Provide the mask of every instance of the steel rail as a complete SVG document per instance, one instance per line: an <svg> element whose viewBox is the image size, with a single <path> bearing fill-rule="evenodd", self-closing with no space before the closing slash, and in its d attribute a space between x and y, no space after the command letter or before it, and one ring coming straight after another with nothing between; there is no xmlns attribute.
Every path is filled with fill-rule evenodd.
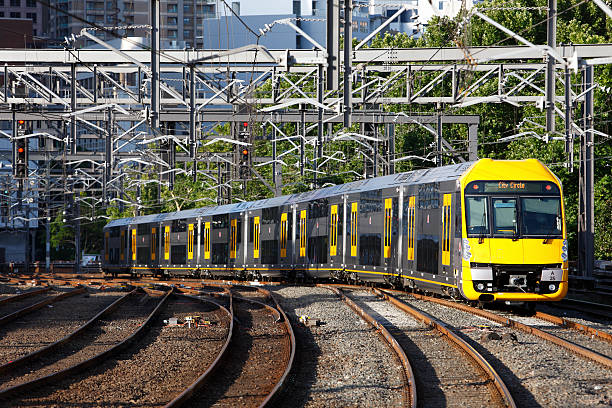
<svg viewBox="0 0 612 408"><path fill-rule="evenodd" d="M535 317L560 326L580 332L586 335L593 336L597 337L597 338L607 342L612 343L612 334L608 332L595 329L595 328L575 322L571 320L564 318L537 311L536 310Z"/></svg>
<svg viewBox="0 0 612 408"><path fill-rule="evenodd" d="M56 302L75 295L80 294L86 291L86 287L79 287L72 290L42 301L19 310L10 314L4 316L0 318L0 326L34 311L38 310L49 304Z"/></svg>
<svg viewBox="0 0 612 408"><path fill-rule="evenodd" d="M296 351L296 340L292 326L286 314L274 296L267 290L259 289L262 293L266 294L274 303L276 308L281 315L290 339L290 354L288 363L283 374L273 389L268 395L264 401L260 404L260 408L266 406L275 400L286 385L286 381L292 369Z"/></svg>
<svg viewBox="0 0 612 408"><path fill-rule="evenodd" d="M116 300L96 315L83 325L63 338L45 347L12 361L0 366L0 375L3 374L12 369L23 366L34 359L47 355L62 345L73 339L90 327L104 316L113 311L131 295L135 294L136 289Z"/></svg>
<svg viewBox="0 0 612 408"><path fill-rule="evenodd" d="M413 408L417 408L417 396L416 383L413 371L408 359L404 351L397 341L386 328L342 292L342 290L335 286L325 285L316 285L330 290L338 296L352 309L378 332L393 350L396 354L402 366L405 379L405 383L402 392L405 405Z"/></svg>
<svg viewBox="0 0 612 408"><path fill-rule="evenodd" d="M506 405L506 406L516 408L517 406L510 392L501 377L483 356L475 349L458 335L443 322L433 317L406 304L385 291L374 288L373 292L388 301L396 307L428 325L433 327L445 336L457 346L467 353L486 374L490 378L500 394Z"/></svg>
<svg viewBox="0 0 612 408"><path fill-rule="evenodd" d="M582 357L596 362L612 370L612 359L589 349L567 341L557 336L539 329L519 322L515 320L500 316L494 313L479 309L457 302L453 302L446 300L413 293L409 295L419 299L429 301L453 308L482 317L489 320L496 322L504 326L510 327L541 338L551 342L572 352ZM406 294L406 291L401 293Z"/></svg>
<svg viewBox="0 0 612 408"><path fill-rule="evenodd" d="M25 391L40 387L54 381L66 378L103 361L107 358L123 350L142 335L152 324L154 320L161 311L162 307L173 292L173 290L169 290L151 313L143 324L128 337L121 342L110 348L89 359L62 370L37 379L8 388L0 391L0 399L6 399L16 394L25 392Z"/></svg>
<svg viewBox="0 0 612 408"><path fill-rule="evenodd" d="M597 316L606 318L610 318L612 315L612 305L598 303L577 299L565 298L557 304L561 307L588 313ZM593 310L598 309L600 310Z"/></svg>
<svg viewBox="0 0 612 408"><path fill-rule="evenodd" d="M167 408L174 408L179 407L186 403L197 391L201 389L209 378L219 367L221 361L225 356L234 333L234 323L233 300L231 293L229 294L229 311L223 306L215 302L190 295L181 295L192 299L196 299L202 302L206 302L211 303L217 306L222 310L226 312L229 317L229 329L227 338L222 348L213 362L208 367L205 372L200 375L197 379L182 392L171 401L164 406Z"/></svg>
<svg viewBox="0 0 612 408"><path fill-rule="evenodd" d="M48 285L47 287L30 291L24 292L23 293L11 296L5 298L0 300L0 306L1 306L8 303L26 298L37 295L42 294L49 291L51 289Z"/></svg>

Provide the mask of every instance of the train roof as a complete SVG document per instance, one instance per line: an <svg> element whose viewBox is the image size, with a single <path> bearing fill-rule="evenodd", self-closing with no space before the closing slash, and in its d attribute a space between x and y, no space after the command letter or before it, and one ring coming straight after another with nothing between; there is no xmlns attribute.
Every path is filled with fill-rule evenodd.
<svg viewBox="0 0 612 408"><path fill-rule="evenodd" d="M118 219L109 222L105 228L146 223L153 223L173 220L239 212L293 204L345 194L359 193L367 191L376 190L403 185L417 184L457 180L477 161L458 164L417 170L357 181L306 192L270 198L249 202L245 202L185 210L175 212Z"/></svg>

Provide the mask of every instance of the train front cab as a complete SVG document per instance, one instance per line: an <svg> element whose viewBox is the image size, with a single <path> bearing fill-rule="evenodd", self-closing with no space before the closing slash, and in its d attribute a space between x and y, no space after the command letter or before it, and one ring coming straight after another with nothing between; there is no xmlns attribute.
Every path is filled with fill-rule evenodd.
<svg viewBox="0 0 612 408"><path fill-rule="evenodd" d="M487 159L480 161L461 178L463 215L462 242L462 277L459 281L461 292L467 299L485 301L552 301L562 299L568 291L567 246L563 203L560 184L556 178L542 163L533 159L522 161L494 161Z"/></svg>

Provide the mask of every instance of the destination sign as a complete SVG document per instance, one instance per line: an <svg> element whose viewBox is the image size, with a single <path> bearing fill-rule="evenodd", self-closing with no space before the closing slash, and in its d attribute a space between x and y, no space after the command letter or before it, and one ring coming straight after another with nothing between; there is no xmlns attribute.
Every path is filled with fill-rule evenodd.
<svg viewBox="0 0 612 408"><path fill-rule="evenodd" d="M559 195L559 188L552 182L517 181L479 181L469 183L465 191L468 194L497 193L522 194L552 194Z"/></svg>

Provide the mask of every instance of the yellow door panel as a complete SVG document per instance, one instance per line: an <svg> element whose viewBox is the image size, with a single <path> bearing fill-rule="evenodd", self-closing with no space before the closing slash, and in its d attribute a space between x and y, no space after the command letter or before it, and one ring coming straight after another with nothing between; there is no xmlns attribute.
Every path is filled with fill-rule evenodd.
<svg viewBox="0 0 612 408"><path fill-rule="evenodd" d="M188 228L188 243L187 245L188 259L191 260L193 259L194 235L194 225L189 223Z"/></svg>
<svg viewBox="0 0 612 408"><path fill-rule="evenodd" d="M211 223L206 221L205 225L204 234L204 259L210 259L211 246L210 237L210 229Z"/></svg>
<svg viewBox="0 0 612 408"><path fill-rule="evenodd" d="M259 258L260 250L260 217L254 217L253 222L254 220L254 236L253 253L253 257L255 258Z"/></svg>
<svg viewBox="0 0 612 408"><path fill-rule="evenodd" d="M288 228L288 213L287 212L281 214L280 240L280 256L284 259L287 255L287 250L286 248L288 231L287 226Z"/></svg>
<svg viewBox="0 0 612 408"><path fill-rule="evenodd" d="M137 245L136 237L137 231L136 229L132 229L131 242L132 261L136 261L136 243Z"/></svg>
<svg viewBox="0 0 612 408"><path fill-rule="evenodd" d="M165 226L164 229L164 258L165 260L169 260L170 248L170 244L169 246L170 240L170 226Z"/></svg>
<svg viewBox="0 0 612 408"><path fill-rule="evenodd" d="M337 256L337 227L338 209L338 205L331 205L330 228L329 232L330 236L329 239L330 247L330 256Z"/></svg>

